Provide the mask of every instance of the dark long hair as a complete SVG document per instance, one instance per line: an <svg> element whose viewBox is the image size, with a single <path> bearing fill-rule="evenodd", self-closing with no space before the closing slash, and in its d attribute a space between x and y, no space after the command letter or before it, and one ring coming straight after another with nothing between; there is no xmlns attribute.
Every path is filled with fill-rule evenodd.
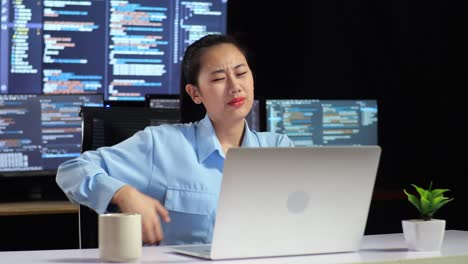
<svg viewBox="0 0 468 264"><path fill-rule="evenodd" d="M204 117L206 113L206 110L203 104L195 104L188 93L184 90L187 84L198 86L198 78L201 67L200 57L201 57L207 49L213 46L226 43L235 45L244 55L247 60L247 54L245 49L232 37L228 35L214 34L209 34L192 43L192 44L188 46L185 52L181 66L180 95L181 123L185 123L198 121Z"/></svg>

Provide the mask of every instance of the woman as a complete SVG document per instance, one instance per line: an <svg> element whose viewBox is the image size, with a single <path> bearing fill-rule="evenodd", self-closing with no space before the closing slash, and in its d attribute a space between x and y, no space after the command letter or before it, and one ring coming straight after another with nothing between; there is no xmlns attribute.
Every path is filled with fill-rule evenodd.
<svg viewBox="0 0 468 264"><path fill-rule="evenodd" d="M237 43L226 35L207 35L188 47L183 58L181 92L185 92L195 104L203 106L207 114L199 121L191 123L154 126L148 127L126 140L112 147L102 147L95 151L86 151L80 157L67 161L60 165L57 174L57 183L71 200L89 207L100 213L111 211L116 207L122 212L142 214L143 241L148 244L160 244L210 243L211 239L225 156L230 147L282 147L293 146L292 142L287 136L269 132L256 132L249 129L245 118L252 106L254 97L254 81L245 54Z"/></svg>

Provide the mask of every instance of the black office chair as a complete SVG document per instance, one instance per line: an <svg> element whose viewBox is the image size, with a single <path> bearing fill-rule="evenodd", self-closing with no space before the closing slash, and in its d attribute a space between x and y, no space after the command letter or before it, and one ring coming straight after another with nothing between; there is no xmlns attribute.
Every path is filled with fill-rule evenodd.
<svg viewBox="0 0 468 264"><path fill-rule="evenodd" d="M131 136L136 132L143 129L147 126L180 122L180 111L177 109L158 109L142 107L98 107L82 106L80 113L82 120L82 144L81 151L94 150L102 146L110 146L118 143L126 139ZM79 205L79 242L80 248L98 248L98 216L95 211L83 205Z"/></svg>

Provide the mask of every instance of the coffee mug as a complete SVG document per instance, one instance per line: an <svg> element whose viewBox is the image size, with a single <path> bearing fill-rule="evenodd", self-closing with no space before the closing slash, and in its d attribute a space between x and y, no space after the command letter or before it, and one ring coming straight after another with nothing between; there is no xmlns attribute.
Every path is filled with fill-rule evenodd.
<svg viewBox="0 0 468 264"><path fill-rule="evenodd" d="M142 227L141 216L140 214L118 213L110 213L106 214L100 214L98 221L98 240L100 259L106 262L129 262L138 260L141 256L142 252Z"/></svg>

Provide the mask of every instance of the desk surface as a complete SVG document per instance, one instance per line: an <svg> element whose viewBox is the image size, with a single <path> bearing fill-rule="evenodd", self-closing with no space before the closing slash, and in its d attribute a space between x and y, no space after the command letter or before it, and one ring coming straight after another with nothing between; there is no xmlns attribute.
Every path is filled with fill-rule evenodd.
<svg viewBox="0 0 468 264"><path fill-rule="evenodd" d="M453 264L458 263L468 263L468 231L447 230L441 251L427 252L408 251L401 233L396 234L374 235L365 236L363 240L363 245L361 250L353 253L325 254L285 257L261 258L221 261L211 261L188 257L173 253L166 247L143 247L143 255L140 261L134 263L156 263L161 264L166 263L171 264L184 263L222 263L234 264L289 263L313 264L336 263L383 263L387 264L406 263L442 264L447 263ZM2 263L13 263L17 264L36 263L40 264L51 263L70 263L79 264L100 263L98 249L73 249L70 250L15 251L0 252L0 259Z"/></svg>
<svg viewBox="0 0 468 264"><path fill-rule="evenodd" d="M4 203L0 203L0 216L26 215L51 214L59 214L78 213L79 206L72 203L68 201L36 201L32 202L20 202Z"/></svg>

